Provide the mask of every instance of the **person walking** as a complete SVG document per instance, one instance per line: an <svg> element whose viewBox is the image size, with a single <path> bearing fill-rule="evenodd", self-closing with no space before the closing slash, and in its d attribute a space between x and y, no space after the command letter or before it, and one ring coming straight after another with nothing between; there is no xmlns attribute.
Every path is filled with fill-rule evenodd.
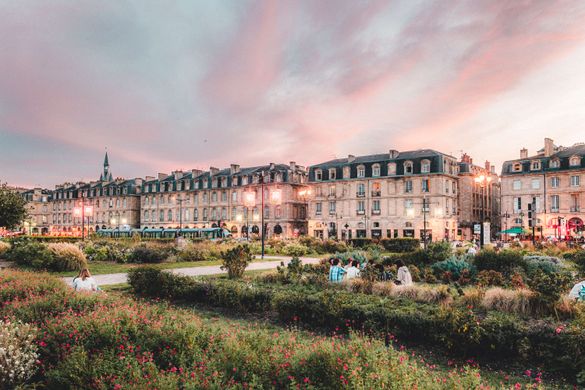
<svg viewBox="0 0 585 390"><path fill-rule="evenodd" d="M329 271L329 281L335 283L339 283L343 280L343 276L345 275L347 271L341 267L339 265L339 259L335 257L332 261L332 263L331 267Z"/></svg>
<svg viewBox="0 0 585 390"><path fill-rule="evenodd" d="M86 267L80 271L78 276L73 279L73 287L75 291L90 291L95 292L100 291L96 281L91 275L90 271Z"/></svg>

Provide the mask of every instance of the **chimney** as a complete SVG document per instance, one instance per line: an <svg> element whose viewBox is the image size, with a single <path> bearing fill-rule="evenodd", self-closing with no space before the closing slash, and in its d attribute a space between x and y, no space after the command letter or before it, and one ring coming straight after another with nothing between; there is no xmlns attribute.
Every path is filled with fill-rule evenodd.
<svg viewBox="0 0 585 390"><path fill-rule="evenodd" d="M348 163L351 163L355 161L355 156L353 155L348 155Z"/></svg>
<svg viewBox="0 0 585 390"><path fill-rule="evenodd" d="M194 178L202 174L204 172L201 170L197 169L192 169L191 171L193 179Z"/></svg>
<svg viewBox="0 0 585 390"><path fill-rule="evenodd" d="M231 164L230 167L230 174L232 175L240 172L240 165L236 164Z"/></svg>
<svg viewBox="0 0 585 390"><path fill-rule="evenodd" d="M521 159L525 159L528 158L528 150L525 148L524 148L520 150L520 157Z"/></svg>
<svg viewBox="0 0 585 390"><path fill-rule="evenodd" d="M485 167L485 169L488 173L491 169L491 164L490 162L486 160L484 165Z"/></svg>
<svg viewBox="0 0 585 390"><path fill-rule="evenodd" d="M495 165L492 165L490 168L490 173L494 174L496 173L495 169L496 169Z"/></svg>
<svg viewBox="0 0 585 390"><path fill-rule="evenodd" d="M389 151L389 155L390 159L394 159L398 157L399 153L397 150L390 149L392 150Z"/></svg>
<svg viewBox="0 0 585 390"><path fill-rule="evenodd" d="M544 141L544 156L546 157L550 157L554 152L554 143L552 139L550 138L545 138Z"/></svg>
<svg viewBox="0 0 585 390"><path fill-rule="evenodd" d="M158 180L163 180L168 177L168 175L164 173L158 173Z"/></svg>
<svg viewBox="0 0 585 390"><path fill-rule="evenodd" d="M276 169L275 168L275 164L271 162L269 165L269 169L272 170Z"/></svg>
<svg viewBox="0 0 585 390"><path fill-rule="evenodd" d="M296 162L292 161L290 163L290 169L291 171L295 171L297 167L296 164Z"/></svg>
<svg viewBox="0 0 585 390"><path fill-rule="evenodd" d="M155 179L155 177L151 176L146 176L145 179L145 181L151 181Z"/></svg>
<svg viewBox="0 0 585 390"><path fill-rule="evenodd" d="M181 178L183 172L181 171L175 171L174 170L173 175L175 179L176 180L180 179L180 176Z"/></svg>
<svg viewBox="0 0 585 390"><path fill-rule="evenodd" d="M471 157L466 153L462 153L464 154L461 157L461 161L462 163L466 163L471 165L473 161Z"/></svg>
<svg viewBox="0 0 585 390"><path fill-rule="evenodd" d="M212 176L217 175L219 173L219 169L215 167L210 167L209 170Z"/></svg>

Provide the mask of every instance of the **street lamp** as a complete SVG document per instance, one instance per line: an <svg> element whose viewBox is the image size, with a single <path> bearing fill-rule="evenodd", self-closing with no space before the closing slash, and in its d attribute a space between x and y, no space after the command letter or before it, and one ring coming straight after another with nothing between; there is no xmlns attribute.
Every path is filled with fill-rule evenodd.
<svg viewBox="0 0 585 390"><path fill-rule="evenodd" d="M506 211L502 216L505 220L505 230L503 231L507 231L508 229L508 219L510 218L510 214ZM508 241L508 233L505 233L505 241Z"/></svg>
<svg viewBox="0 0 585 390"><path fill-rule="evenodd" d="M308 210L308 202L312 195L312 191L310 187L306 187L301 189L300 189L297 194L301 201L303 203L302 208L304 211L302 215L303 216L308 218L306 219L309 219ZM308 233L308 222L307 225L307 229L306 233ZM304 231L304 227L303 225L303 229Z"/></svg>
<svg viewBox="0 0 585 390"><path fill-rule="evenodd" d="M84 197L82 195L81 200L79 206L74 208L74 216L77 217L81 218L82 224L82 240L86 239L85 238L85 219L87 216L88 220L88 226L89 224L89 217L93 215L93 206L86 204L85 201Z"/></svg>
<svg viewBox="0 0 585 390"><path fill-rule="evenodd" d="M474 177L475 183L479 184L481 188L481 205L480 210L481 218L480 216L481 221L480 226L481 227L480 232L480 247L483 247L485 238L484 237L485 233L484 229L485 215L485 207L487 202L485 202L486 192L485 190L492 180L491 176L483 175L484 174Z"/></svg>
<svg viewBox="0 0 585 390"><path fill-rule="evenodd" d="M244 192L244 205L246 208L246 237L249 242L249 234L250 230L249 223L249 215L250 211L254 206L255 208L256 198L256 193L252 191L246 191L248 192Z"/></svg>

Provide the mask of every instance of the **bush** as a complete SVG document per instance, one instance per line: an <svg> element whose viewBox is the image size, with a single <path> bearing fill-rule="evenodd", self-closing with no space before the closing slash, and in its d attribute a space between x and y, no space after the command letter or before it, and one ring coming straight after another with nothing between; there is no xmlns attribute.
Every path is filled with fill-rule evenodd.
<svg viewBox="0 0 585 390"><path fill-rule="evenodd" d="M412 238L394 238L390 239L384 239L380 241L386 251L397 253L411 252L420 249L420 240Z"/></svg>
<svg viewBox="0 0 585 390"><path fill-rule="evenodd" d="M572 255L571 259L577 266L582 275L585 275L585 250L581 250L581 251L576 252Z"/></svg>
<svg viewBox="0 0 585 390"><path fill-rule="evenodd" d="M8 254L8 259L15 262L17 265L39 269L45 268L46 263L50 261L52 254L48 250L47 245L38 242L30 241L24 241L26 242L13 243L12 249Z"/></svg>
<svg viewBox="0 0 585 390"><path fill-rule="evenodd" d="M307 255L309 251L307 247L301 244L295 243L288 243L282 250L283 255L295 257L299 257Z"/></svg>
<svg viewBox="0 0 585 390"><path fill-rule="evenodd" d="M475 267L464 260L454 257L447 260L441 261L434 264L432 266L433 271L437 277L442 278L448 282L452 281L469 282L471 277L473 277L476 271Z"/></svg>
<svg viewBox="0 0 585 390"><path fill-rule="evenodd" d="M500 286L504 285L505 281L504 276L500 272L492 270L484 270L479 272L477 276L477 282L478 286L484 287L491 286Z"/></svg>
<svg viewBox="0 0 585 390"><path fill-rule="evenodd" d="M504 250L498 253L492 250L481 250L473 259L473 264L477 267L478 271L491 270L499 272L507 276L511 274L513 270L519 267L521 268L525 268L526 264L522 256L519 252L512 250Z"/></svg>
<svg viewBox="0 0 585 390"><path fill-rule="evenodd" d="M526 315L531 312L530 302L534 295L534 293L527 289L513 290L505 289L498 287L487 289L481 302L481 305L488 310L496 310L511 313Z"/></svg>
<svg viewBox="0 0 585 390"><path fill-rule="evenodd" d="M533 275L538 269L546 274L551 274L560 272L562 268L561 263L556 258L545 256L524 256L525 266L525 270L529 276Z"/></svg>
<svg viewBox="0 0 585 390"><path fill-rule="evenodd" d="M547 273L540 269L537 269L528 281L529 286L537 295L539 302L543 305L545 309L551 310L562 295L570 288L572 281L571 275L565 272L553 273Z"/></svg>
<svg viewBox="0 0 585 390"><path fill-rule="evenodd" d="M0 241L0 259L2 259L6 257L11 248L11 246L9 243L2 241Z"/></svg>
<svg viewBox="0 0 585 390"><path fill-rule="evenodd" d="M23 384L33 376L37 369L37 347L35 343L36 330L31 326L27 324L5 322L0 319L0 388L4 389L13 388Z"/></svg>
<svg viewBox="0 0 585 390"><path fill-rule="evenodd" d="M171 256L172 250L166 247L152 243L146 243L135 247L129 255L128 257L128 261L134 263L161 263Z"/></svg>
<svg viewBox="0 0 585 390"><path fill-rule="evenodd" d="M136 245L133 241L123 240L113 240L101 239L103 240L88 241L82 244L82 248L87 258L90 262L97 261L111 261L119 263L127 263L129 254L132 252L132 247Z"/></svg>
<svg viewBox="0 0 585 390"><path fill-rule="evenodd" d="M227 250L226 252L222 252L223 263L221 267L222 270L228 270L228 276L230 279L241 278L243 275L246 268L249 264L255 257L251 254L250 247L246 245L240 245L232 249Z"/></svg>
<svg viewBox="0 0 585 390"><path fill-rule="evenodd" d="M50 243L48 246L48 251L52 254L50 263L46 264L48 268L54 271L71 271L80 270L87 267L87 261L84 253L79 248L77 245L68 243Z"/></svg>
<svg viewBox="0 0 585 390"><path fill-rule="evenodd" d="M452 255L452 251L451 244L445 241L441 241L437 242L433 242L428 245L426 251L424 251L427 263L430 264L447 260Z"/></svg>

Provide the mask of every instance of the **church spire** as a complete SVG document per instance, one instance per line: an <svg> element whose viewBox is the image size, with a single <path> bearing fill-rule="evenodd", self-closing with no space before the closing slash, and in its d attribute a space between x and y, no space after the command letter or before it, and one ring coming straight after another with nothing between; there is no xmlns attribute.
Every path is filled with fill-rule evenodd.
<svg viewBox="0 0 585 390"><path fill-rule="evenodd" d="M100 177L100 181L112 181L112 175L110 171L109 170L109 165L108 154L106 150L103 167L103 172Z"/></svg>

